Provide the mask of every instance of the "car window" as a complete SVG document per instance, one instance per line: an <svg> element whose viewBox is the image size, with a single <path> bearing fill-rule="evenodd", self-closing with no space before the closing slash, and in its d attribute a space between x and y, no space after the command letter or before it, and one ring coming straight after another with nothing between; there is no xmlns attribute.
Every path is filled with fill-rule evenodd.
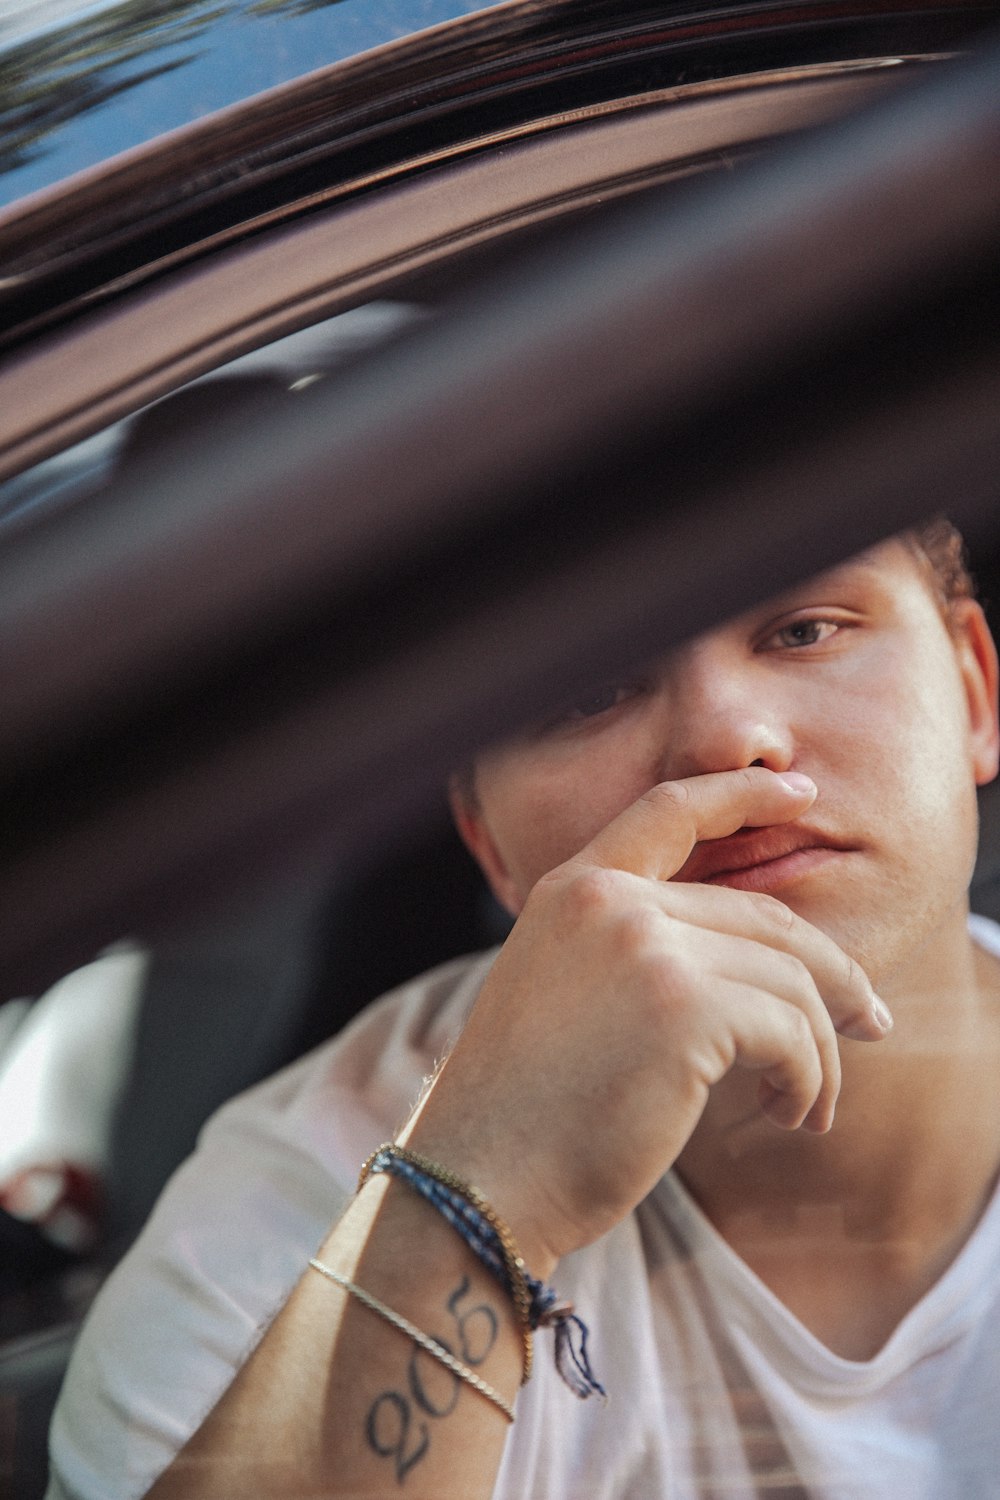
<svg viewBox="0 0 1000 1500"><path fill-rule="evenodd" d="M77 5L10 3L0 15L0 46L7 54L0 97L5 145L0 158L0 201L11 202L126 149L260 91L283 84L305 72L482 8L476 4L429 0L378 8L356 0L321 0L317 5L294 0L232 0L222 5L201 0L182 0L167 7L143 0L108 0L88 8L81 19Z"/></svg>
<svg viewBox="0 0 1000 1500"><path fill-rule="evenodd" d="M339 373L364 354L378 348L410 324L431 314L428 307L385 300L363 305L303 329L228 362L183 388L201 395L190 399L189 413L200 405L208 422L219 417L225 409L227 395L232 401L256 382L278 386L293 393ZM4 528L27 523L57 507L72 504L97 491L124 460L134 461L138 441L146 434L157 431L154 403L18 474L0 486L0 535Z"/></svg>
<svg viewBox="0 0 1000 1500"><path fill-rule="evenodd" d="M113 1206L119 1232L134 1233L159 1185L219 1099L326 1038L365 999L351 964L378 990L455 951L501 940L507 919L483 900L454 838L444 843L443 786L478 750L624 674L906 523L946 491L993 574L993 400L991 222L975 185L988 151L979 132L920 136L917 105L883 139L863 119L769 166L768 143L864 96L908 68L886 53L829 68L771 67L736 88L712 78L518 121L412 163L325 185L310 203L248 228L235 219L164 257L44 301L8 335L0 547L3 671L10 683L0 729L8 856L0 923L9 997L62 995L79 1019L92 982L113 1000L62 1069L70 1082L117 1014L116 1044L133 1069L116 1096L115 1160L144 1166ZM63 1236L61 1269L92 1245L94 1182L48 1164L41 1179L16 1182L10 1219L35 1195L29 1258ZM191 1105L170 1141L150 1145L154 1120L174 1115L182 1094ZM925 205L947 187L952 211L937 221ZM979 77L963 86L968 109L989 92ZM27 1009L5 1041L28 1047ZM385 962L408 919L412 934Z"/></svg>

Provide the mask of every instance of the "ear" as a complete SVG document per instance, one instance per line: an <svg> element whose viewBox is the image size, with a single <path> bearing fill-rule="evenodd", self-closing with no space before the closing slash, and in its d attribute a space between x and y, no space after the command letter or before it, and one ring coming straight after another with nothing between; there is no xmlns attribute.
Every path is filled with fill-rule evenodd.
<svg viewBox="0 0 1000 1500"><path fill-rule="evenodd" d="M470 777L453 774L449 783L449 801L455 825L463 842L481 869L496 899L514 918L520 913L523 901L494 840L475 793L474 785Z"/></svg>
<svg viewBox="0 0 1000 1500"><path fill-rule="evenodd" d="M1000 733L998 729L998 661L996 647L981 606L972 599L960 599L952 605L952 629L969 712L970 746L977 785L984 785L996 778L1000 751Z"/></svg>

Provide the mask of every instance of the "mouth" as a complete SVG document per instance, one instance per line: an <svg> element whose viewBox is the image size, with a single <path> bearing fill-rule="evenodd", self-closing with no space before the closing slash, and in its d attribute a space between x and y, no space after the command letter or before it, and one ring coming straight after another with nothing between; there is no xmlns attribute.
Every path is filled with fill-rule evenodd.
<svg viewBox="0 0 1000 1500"><path fill-rule="evenodd" d="M784 825L762 828L745 828L728 837L699 843L673 879L680 882L717 884L745 890L770 892L808 875L850 852L849 847L817 831L796 825Z"/></svg>

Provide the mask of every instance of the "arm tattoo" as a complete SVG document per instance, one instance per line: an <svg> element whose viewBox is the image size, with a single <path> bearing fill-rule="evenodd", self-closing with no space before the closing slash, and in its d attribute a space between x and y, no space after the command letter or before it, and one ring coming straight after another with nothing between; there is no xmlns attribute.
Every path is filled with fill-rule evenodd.
<svg viewBox="0 0 1000 1500"><path fill-rule="evenodd" d="M449 1299L447 1305L456 1323L460 1344L459 1357L468 1365L474 1368L483 1363L496 1341L498 1326L496 1314L488 1304L477 1305L463 1313L459 1312L458 1305L468 1293L470 1284L467 1277L463 1277L463 1281Z"/></svg>
<svg viewBox="0 0 1000 1500"><path fill-rule="evenodd" d="M381 1457L394 1459L397 1482L402 1484L409 1470L424 1457L429 1445L429 1430L426 1422L418 1422L416 1440L407 1451L407 1441L410 1435L411 1417L410 1405L405 1397L394 1391L386 1391L379 1396L368 1412L366 1423L366 1434L370 1447Z"/></svg>
<svg viewBox="0 0 1000 1500"><path fill-rule="evenodd" d="M368 1446L380 1457L393 1460L397 1483L401 1486L410 1470L424 1458L430 1448L430 1426L418 1413L436 1420L449 1416L456 1406L462 1381L419 1346L413 1346L407 1367L407 1391L387 1390L379 1394L367 1412L365 1430ZM497 1313L485 1302L462 1309L470 1290L470 1279L465 1275L445 1304L455 1327L454 1344L435 1333L435 1341L470 1367L482 1365L494 1346L498 1333Z"/></svg>
<svg viewBox="0 0 1000 1500"><path fill-rule="evenodd" d="M412 1350L408 1368L409 1389L415 1402L427 1415L436 1418L444 1418L452 1412L457 1402L461 1380L454 1372L449 1370L430 1354L415 1344ZM437 1404L427 1390L421 1372L421 1360L430 1378L432 1386L449 1386L448 1395L442 1403ZM448 1343L438 1337L436 1341L450 1354L455 1353Z"/></svg>

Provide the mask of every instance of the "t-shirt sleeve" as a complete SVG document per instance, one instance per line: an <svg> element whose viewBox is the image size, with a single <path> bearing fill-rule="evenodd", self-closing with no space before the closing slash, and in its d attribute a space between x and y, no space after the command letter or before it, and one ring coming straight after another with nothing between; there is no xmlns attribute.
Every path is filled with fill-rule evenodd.
<svg viewBox="0 0 1000 1500"><path fill-rule="evenodd" d="M77 1343L54 1417L50 1440L51 1476L47 1500L131 1500L146 1493L214 1407L291 1292L328 1229L344 1210L348 1193L314 1155L278 1132L261 1129L252 1109L240 1107L209 1125L198 1151L175 1175L142 1236L103 1288Z"/></svg>
<svg viewBox="0 0 1000 1500"><path fill-rule="evenodd" d="M452 961L378 1001L332 1041L227 1105L205 1127L196 1152L174 1175L141 1236L97 1297L70 1363L50 1434L51 1478L46 1500L135 1500L146 1493L212 1411L285 1302L353 1193L363 1159L403 1123L424 1080L455 1039L493 958L493 953Z"/></svg>

